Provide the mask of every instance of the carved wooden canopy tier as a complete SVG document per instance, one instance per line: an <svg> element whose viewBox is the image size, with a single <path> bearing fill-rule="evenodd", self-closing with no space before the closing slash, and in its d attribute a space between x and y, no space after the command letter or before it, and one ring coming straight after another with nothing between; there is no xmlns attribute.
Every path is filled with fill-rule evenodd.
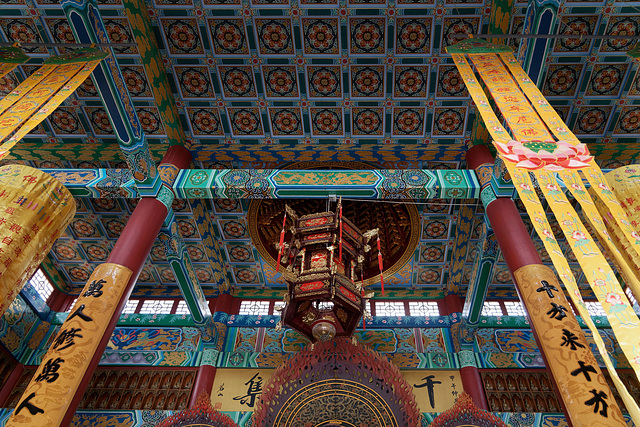
<svg viewBox="0 0 640 427"><path fill-rule="evenodd" d="M284 274L288 289L285 306L282 315L284 325L291 327L305 335L313 341L333 338L335 336L351 335L355 329L364 310L365 295L361 280L365 255L370 249L369 241L373 236L377 236L377 229L363 234L353 223L340 215L340 210L336 213L330 211L310 214L299 217L291 208L287 207L290 236L289 242L283 245L281 262L286 268Z"/></svg>

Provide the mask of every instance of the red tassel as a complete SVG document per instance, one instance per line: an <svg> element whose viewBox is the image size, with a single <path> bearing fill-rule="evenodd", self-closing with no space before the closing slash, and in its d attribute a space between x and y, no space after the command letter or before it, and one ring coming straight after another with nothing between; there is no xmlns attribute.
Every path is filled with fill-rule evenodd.
<svg viewBox="0 0 640 427"><path fill-rule="evenodd" d="M363 273L363 269L361 269L361 295L363 299L365 295L364 286ZM365 314L364 310L362 314L363 324L363 331L366 331Z"/></svg>
<svg viewBox="0 0 640 427"><path fill-rule="evenodd" d="M281 259L282 254L284 246L285 231L286 219L286 209L285 211L283 221L283 223L280 236L279 245L279 249L277 261L276 272L279 272L279 270Z"/></svg>
<svg viewBox="0 0 640 427"><path fill-rule="evenodd" d="M339 218L339 259L342 264L342 240L343 232L342 211L342 206L340 203Z"/></svg>
<svg viewBox="0 0 640 427"><path fill-rule="evenodd" d="M378 235L377 239L378 259L379 268L380 272L381 288L383 297L385 294L384 288L383 271L383 263L381 251L381 248L380 239Z"/></svg>

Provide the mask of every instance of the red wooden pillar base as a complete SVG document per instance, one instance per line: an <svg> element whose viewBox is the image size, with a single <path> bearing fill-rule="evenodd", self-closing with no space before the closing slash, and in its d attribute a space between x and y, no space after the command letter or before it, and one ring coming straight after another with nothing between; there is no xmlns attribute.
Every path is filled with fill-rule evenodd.
<svg viewBox="0 0 640 427"><path fill-rule="evenodd" d="M478 368L473 366L467 366L460 369L460 373L463 386L465 392L470 395L475 405L479 408L488 411L489 409L481 377Z"/></svg>
<svg viewBox="0 0 640 427"><path fill-rule="evenodd" d="M13 370L0 390L0 407L6 407L6 402L9 397L13 391L17 384L24 371L24 364L18 363Z"/></svg>
<svg viewBox="0 0 640 427"><path fill-rule="evenodd" d="M198 398L202 393L211 394L213 384L217 368L213 366L209 365L201 365L198 370L198 371L192 391L189 403L189 408L194 407Z"/></svg>
<svg viewBox="0 0 640 427"><path fill-rule="evenodd" d="M488 405L479 371L477 367L468 365L461 368L460 372L463 388L466 393L470 395L475 405L480 409L489 410ZM464 300L459 296L455 294L449 294L444 297L444 304L446 311L445 315L450 315L454 313L461 313L464 305Z"/></svg>

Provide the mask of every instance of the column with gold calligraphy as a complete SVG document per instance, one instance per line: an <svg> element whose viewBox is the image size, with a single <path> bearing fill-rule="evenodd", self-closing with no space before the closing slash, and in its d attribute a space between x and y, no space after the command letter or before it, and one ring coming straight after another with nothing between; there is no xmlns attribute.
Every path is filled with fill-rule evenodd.
<svg viewBox="0 0 640 427"><path fill-rule="evenodd" d="M505 47L473 40L463 42L449 50L478 108L533 223L580 314L593 331L597 346L615 384L633 419L638 419L638 409L619 379L595 327L587 311L572 273L553 234L529 176L529 169L535 173L537 180L594 290L601 302L612 304L606 300L607 292L620 296L619 285L609 278L610 267L592 244L577 215L554 183L550 171L559 172L565 181L571 184L570 190L588 215L599 220L575 170L582 170L599 196L610 192L600 177L600 173L585 145L580 143L557 115ZM563 304L564 296L555 278L540 262L534 249L532 253L537 259L515 266L508 264L536 331L540 334L538 341L561 393L564 405L574 425L624 425L618 408L591 352L582 346L584 336L567 306ZM494 230L506 259L510 253L503 246L513 243L513 231L502 232L506 226L505 213L512 210L518 223L522 223L512 201L498 199L487 206L487 213L494 226ZM630 326L638 323L627 311L628 302L621 300L615 313L611 310L606 313L626 356L631 360L636 352L629 339ZM466 54L486 86L509 129L505 128L491 107L474 71L466 60ZM608 207L616 212L615 201L603 197ZM512 244L510 250L520 256L522 249ZM610 289L598 288L601 283L610 285ZM620 215L618 219L624 224L626 220ZM584 414L585 406L591 410ZM606 312L609 305L603 304Z"/></svg>
<svg viewBox="0 0 640 427"><path fill-rule="evenodd" d="M158 235L173 200L173 194L164 183L158 198L143 196L134 210L106 262L95 269L70 313L18 403L6 426L46 426L57 427L69 425L118 321L120 314L130 295L137 279ZM178 169L188 167L191 159L189 151L183 147L176 145L170 147L162 162L174 164Z"/></svg>
<svg viewBox="0 0 640 427"><path fill-rule="evenodd" d="M47 174L30 167L18 165L0 166L0 295L3 299L0 303L0 316L4 313L28 279L32 276L35 270L51 248L53 244L75 215L76 205L69 191L59 182Z"/></svg>
<svg viewBox="0 0 640 427"><path fill-rule="evenodd" d="M65 400L74 395L79 384L79 379L85 376L87 368L86 361L91 359L95 352L132 274L131 270L121 265L105 263L96 268L46 354L6 425L35 425L60 426L68 407L63 404Z"/></svg>

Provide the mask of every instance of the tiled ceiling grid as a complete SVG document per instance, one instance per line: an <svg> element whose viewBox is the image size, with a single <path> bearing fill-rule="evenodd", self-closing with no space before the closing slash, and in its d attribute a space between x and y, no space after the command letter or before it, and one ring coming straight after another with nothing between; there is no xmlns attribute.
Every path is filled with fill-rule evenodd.
<svg viewBox="0 0 640 427"><path fill-rule="evenodd" d="M475 110L449 55L443 51L452 34L486 32L490 10L484 2L348 2L275 1L205 0L201 2L165 0L147 4L185 129L195 143L349 142L458 143L468 137ZM623 42L555 41L541 88L575 132L587 142L597 138L606 143L636 141L640 130L640 77L637 66L624 53L631 47ZM51 254L53 259L75 293L95 266L107 256L135 202L128 200L80 200L77 218ZM109 121L90 79L31 135L30 142L115 142ZM243 287L258 287L271 283L273 276L246 236L246 204L217 200L209 207L223 245L231 283ZM444 209L421 207L421 241L409 266L411 286L441 286L446 282L457 209L450 203ZM74 42L73 35L56 0L14 1L0 5L0 32L4 40ZM639 34L640 16L636 2L565 2L560 9L558 32L589 34ZM166 135L136 48L114 49L146 134L159 143ZM141 295L179 295L164 256L154 247L135 292ZM174 205L183 236L206 292L212 294L211 275L187 203L178 200ZM134 41L122 4L117 0L99 2L111 41L129 43ZM38 67L32 64L64 49L26 48L36 59L0 81L0 92L7 93ZM519 3L514 9L511 26L513 34L522 27L526 5ZM121 164L101 165L83 162L55 165L39 162L39 167L125 167ZM511 283L503 261L498 264L492 282L496 284ZM467 282L476 241L471 241L464 278Z"/></svg>

